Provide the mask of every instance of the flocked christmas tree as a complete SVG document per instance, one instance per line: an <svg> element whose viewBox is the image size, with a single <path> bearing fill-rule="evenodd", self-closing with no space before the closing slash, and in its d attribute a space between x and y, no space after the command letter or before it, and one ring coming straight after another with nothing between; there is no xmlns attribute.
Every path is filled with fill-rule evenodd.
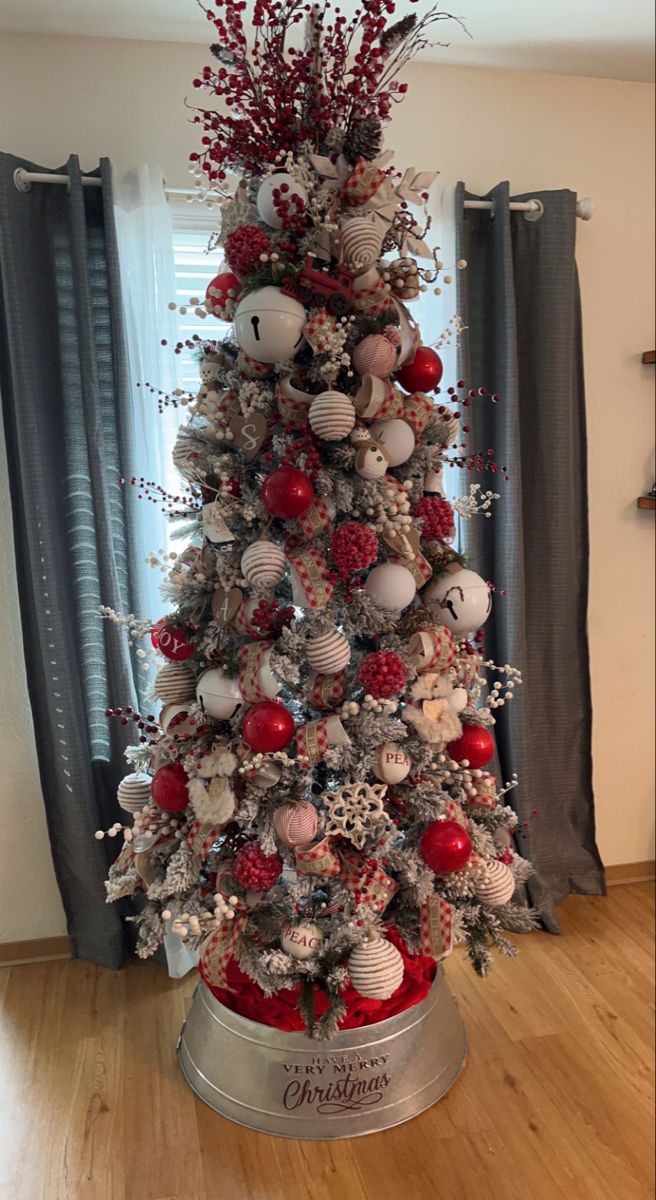
<svg viewBox="0 0 656 1200"><path fill-rule="evenodd" d="M196 170L222 201L217 236L226 264L207 289L206 312L231 324L227 337L198 343L201 384L197 397L172 397L189 408L172 454L185 484L170 506L190 542L175 558L165 591L168 614L155 624L124 619L133 640L150 635L164 660L153 684L162 712L142 724L141 743L127 753L134 771L119 786L119 804L134 817L108 881L109 900L141 891L137 952L151 955L168 931L199 951L202 977L225 1004L257 1020L326 1037L350 1024L376 1021L420 1001L454 940L464 942L476 971L486 974L493 948L514 952L503 931L530 929L534 915L512 898L531 868L511 846L516 817L487 766L493 757L494 710L511 695L519 673L485 662L479 632L491 609L490 588L453 549L456 510L466 517L488 510L493 494L476 485L452 505L444 498L443 465L477 462L460 438L458 415L471 396L454 387L440 394L441 360L423 340L407 306L438 280L438 256L429 247L425 204L433 173L397 170L382 148L382 128L405 89L396 76L445 15L436 10L389 24L391 0L367 0L353 18L290 0L256 0L249 46L240 2L227 0L208 18L216 28L215 63L194 83L221 103L194 111L203 134ZM494 667L494 685L486 691L484 668ZM301 22L306 40L289 39Z"/></svg>

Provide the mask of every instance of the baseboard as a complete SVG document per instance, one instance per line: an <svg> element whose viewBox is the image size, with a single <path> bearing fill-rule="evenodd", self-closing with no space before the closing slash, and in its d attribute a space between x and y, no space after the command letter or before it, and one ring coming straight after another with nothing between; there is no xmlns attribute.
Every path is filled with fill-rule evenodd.
<svg viewBox="0 0 656 1200"><path fill-rule="evenodd" d="M655 863L653 859L647 861L615 865L606 867L606 879L609 886L632 883L653 881L655 877Z"/></svg>
<svg viewBox="0 0 656 1200"><path fill-rule="evenodd" d="M5 943L0 943L0 966L8 966L33 962L47 961L70 958L70 942L67 936L52 937Z"/></svg>

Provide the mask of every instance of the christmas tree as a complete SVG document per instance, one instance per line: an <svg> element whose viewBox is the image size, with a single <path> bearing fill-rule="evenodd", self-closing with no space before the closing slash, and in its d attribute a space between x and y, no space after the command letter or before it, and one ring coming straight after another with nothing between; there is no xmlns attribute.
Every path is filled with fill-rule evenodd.
<svg viewBox="0 0 656 1200"><path fill-rule="evenodd" d="M241 2L225 0L215 17L214 61L194 83L221 104L194 110L203 148L192 156L199 177L220 199L220 226L214 240L226 263L207 290L205 310L229 326L228 335L199 343L200 391L171 401L189 406L172 455L185 483L169 505L190 543L175 558L165 590L168 614L155 623L124 619L133 640L149 636L164 661L153 685L161 710L158 718L112 709L135 720L142 733L117 797L134 822L122 828L124 842L107 884L109 900L139 892L137 952L150 956L168 932L199 953L201 977L224 1004L259 1021L327 1037L350 1024L378 1021L422 1000L453 941L464 942L476 972L487 973L493 948L514 953L505 931L530 929L534 914L512 899L531 868L512 848L516 817L492 773L494 710L511 695L519 673L486 662L480 630L491 610L491 589L454 549L456 517L487 513L494 494L476 485L451 505L444 494L443 464L482 465L461 439L458 411L473 398L460 384L440 393L442 363L434 347L423 341L408 306L437 282L440 262L430 246L426 202L434 173L397 169L382 145L382 129L405 90L397 75L446 15L436 10L389 24L391 0L367 0L352 18L292 1L256 0L248 45ZM305 40L290 36L300 23Z"/></svg>

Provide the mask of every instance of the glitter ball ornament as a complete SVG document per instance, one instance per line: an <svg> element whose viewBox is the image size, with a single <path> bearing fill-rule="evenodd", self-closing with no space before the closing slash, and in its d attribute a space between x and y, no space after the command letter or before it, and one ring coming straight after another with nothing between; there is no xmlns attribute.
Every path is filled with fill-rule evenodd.
<svg viewBox="0 0 656 1200"><path fill-rule="evenodd" d="M234 329L237 342L246 355L259 364L269 364L286 361L294 357L303 343L303 330L308 316L302 304L276 286L267 286L248 293L238 304L234 319Z"/></svg>
<svg viewBox="0 0 656 1200"><path fill-rule="evenodd" d="M447 744L446 751L453 760L461 764L467 763L470 768L475 769L483 768L491 762L495 749L494 740L487 727L464 723L461 738Z"/></svg>
<svg viewBox="0 0 656 1200"><path fill-rule="evenodd" d="M389 999L400 986L403 980L404 972L403 958L395 946L382 937L365 942L354 949L349 956L347 966L351 982L356 991L366 998L382 1000Z"/></svg>
<svg viewBox="0 0 656 1200"><path fill-rule="evenodd" d="M351 658L351 648L348 639L335 628L315 637L308 639L305 650L308 663L318 673L328 675L334 675L344 670Z"/></svg>
<svg viewBox="0 0 656 1200"><path fill-rule="evenodd" d="M399 418L377 422L371 428L370 432L373 439L383 447L389 459L390 466L394 467L400 465L408 460L414 451L416 443L415 435L410 425L405 421Z"/></svg>
<svg viewBox="0 0 656 1200"><path fill-rule="evenodd" d="M289 924L285 927L281 936L281 948L292 957L300 961L306 960L314 956L319 950L324 939L321 931L316 924L309 922L300 922L294 925Z"/></svg>
<svg viewBox="0 0 656 1200"><path fill-rule="evenodd" d="M515 890L515 880L512 872L508 866L502 862L495 860L484 863L476 875L474 886L476 896L482 903L494 906L498 906L508 903L511 899Z"/></svg>
<svg viewBox="0 0 656 1200"><path fill-rule="evenodd" d="M420 841L420 852L424 862L437 874L449 874L460 870L468 863L472 850L471 841L467 832L458 822L451 820L436 820L426 827Z"/></svg>
<svg viewBox="0 0 656 1200"><path fill-rule="evenodd" d="M182 812L187 806L189 801L188 782L188 776L180 763L172 763L159 768L152 779L151 788L152 801L160 808L171 813Z"/></svg>
<svg viewBox="0 0 656 1200"><path fill-rule="evenodd" d="M262 589L275 587L283 578L287 565L284 553L277 544L264 540L260 540L255 542L246 549L241 558L240 567L242 573L249 584L253 587Z"/></svg>
<svg viewBox="0 0 656 1200"><path fill-rule="evenodd" d="M317 396L311 403L308 420L313 433L322 440L329 441L340 441L347 437L355 425L356 413L354 404L348 396L336 391L327 391Z"/></svg>
<svg viewBox="0 0 656 1200"><path fill-rule="evenodd" d="M231 678L218 668L211 668L203 673L198 681L196 693L199 704L206 715L221 720L226 720L233 716L242 700L238 680Z"/></svg>
<svg viewBox="0 0 656 1200"><path fill-rule="evenodd" d="M416 593L416 584L412 573L405 567L399 564L385 563L373 568L367 577L365 587L366 593L383 608L390 612L399 612L412 603Z"/></svg>
<svg viewBox="0 0 656 1200"><path fill-rule="evenodd" d="M430 610L435 620L448 627L456 637L462 637L481 627L489 617L492 606L491 590L483 579L475 572L465 568L457 568L453 571L447 571L437 576L422 591L422 601Z"/></svg>
<svg viewBox="0 0 656 1200"><path fill-rule="evenodd" d="M378 651L366 656L359 667L358 678L366 693L371 695L375 698L389 698L400 695L404 688L407 680L407 675L405 667L399 656L392 652Z"/></svg>
<svg viewBox="0 0 656 1200"><path fill-rule="evenodd" d="M233 272L222 272L213 278L207 288L205 299L205 308L210 315L222 320L231 320L233 315L241 288L241 282Z"/></svg>
<svg viewBox="0 0 656 1200"><path fill-rule="evenodd" d="M396 375L397 381L406 392L429 392L435 389L440 383L443 372L443 364L437 352L429 347L419 346L412 361L403 365Z"/></svg>
<svg viewBox="0 0 656 1200"><path fill-rule="evenodd" d="M289 173L281 172L267 177L262 182L258 190L256 203L259 215L264 222L272 228L279 230L285 227L287 213L291 216L302 213L307 204L307 192Z"/></svg>
<svg viewBox="0 0 656 1200"><path fill-rule="evenodd" d="M151 801L152 777L144 772L135 772L127 775L120 781L117 791L117 799L120 806L125 812L132 813L139 811Z"/></svg>
<svg viewBox="0 0 656 1200"><path fill-rule="evenodd" d="M194 698L196 690L196 684L193 672L187 663L173 661L166 664L158 673L155 679L154 690L158 698L165 704L181 704Z"/></svg>
<svg viewBox="0 0 656 1200"><path fill-rule="evenodd" d="M448 501L436 496L425 496L414 503L411 514L422 521L422 536L425 540L451 542L455 534L455 526L453 510Z"/></svg>
<svg viewBox="0 0 656 1200"><path fill-rule="evenodd" d="M372 565L378 557L378 540L375 530L370 526L353 521L343 524L334 531L330 544L330 555L339 573L344 579Z"/></svg>
<svg viewBox="0 0 656 1200"><path fill-rule="evenodd" d="M318 826L318 816L316 808L308 800L297 804L286 804L282 805L274 811L272 821L276 835L282 844L290 847L305 846L312 842L316 834Z"/></svg>
<svg viewBox="0 0 656 1200"><path fill-rule="evenodd" d="M242 736L247 745L256 752L271 753L285 749L292 740L295 730L294 720L286 707L279 701L264 701L252 706L246 714L242 726Z"/></svg>
<svg viewBox="0 0 656 1200"><path fill-rule="evenodd" d="M194 653L194 647L190 640L190 632L162 618L155 626L151 632L151 640L155 648L167 658L173 661L184 661L192 657Z"/></svg>
<svg viewBox="0 0 656 1200"><path fill-rule="evenodd" d="M271 515L283 520L297 519L307 511L314 497L314 491L309 477L299 470L290 466L281 466L266 477L263 483L261 494L264 506Z"/></svg>
<svg viewBox="0 0 656 1200"><path fill-rule="evenodd" d="M383 334L370 334L355 346L352 356L353 366L359 375L369 374L382 379L386 378L393 372L397 359L396 347Z"/></svg>
<svg viewBox="0 0 656 1200"><path fill-rule="evenodd" d="M385 742L377 749L373 770L378 779L385 783L392 785L402 782L408 775L412 767L412 761L410 757L397 742Z"/></svg>
<svg viewBox="0 0 656 1200"><path fill-rule="evenodd" d="M249 842L237 851L234 861L234 874L237 880L249 891L260 892L266 891L274 885L282 873L283 865L280 857L275 853L267 856L258 842Z"/></svg>
<svg viewBox="0 0 656 1200"><path fill-rule="evenodd" d="M267 233L258 226L252 225L243 225L232 230L225 239L224 250L226 260L233 271L242 279L258 271L261 266L260 256L263 254L270 255L273 249L272 243Z"/></svg>

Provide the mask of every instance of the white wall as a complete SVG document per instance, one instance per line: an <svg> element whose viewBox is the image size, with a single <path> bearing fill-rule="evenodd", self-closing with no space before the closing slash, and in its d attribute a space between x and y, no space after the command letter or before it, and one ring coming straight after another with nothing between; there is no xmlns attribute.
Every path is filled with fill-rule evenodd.
<svg viewBox="0 0 656 1200"><path fill-rule="evenodd" d="M595 219L579 228L578 251L583 293L588 415L591 551L590 632L594 714L593 744L599 845L607 865L654 858L652 801L653 587L654 514L636 511L635 498L653 482L653 368L640 366L640 351L653 348L653 86L525 72L486 71L423 65L409 69L410 94L396 112L388 143L399 150L399 164L441 169L443 183L464 179L472 190L484 190L501 179L509 179L515 191L568 187L595 198ZM120 168L145 160L163 165L170 186L187 184L187 156L197 143L182 101L206 56L201 47L131 41L7 36L0 47L0 147L48 166L58 166L74 151L88 170L105 154ZM63 932L48 853L19 640L9 645L2 692L4 727L15 730L0 773L0 941ZM0 583L6 628L19 628L7 503L0 506Z"/></svg>

